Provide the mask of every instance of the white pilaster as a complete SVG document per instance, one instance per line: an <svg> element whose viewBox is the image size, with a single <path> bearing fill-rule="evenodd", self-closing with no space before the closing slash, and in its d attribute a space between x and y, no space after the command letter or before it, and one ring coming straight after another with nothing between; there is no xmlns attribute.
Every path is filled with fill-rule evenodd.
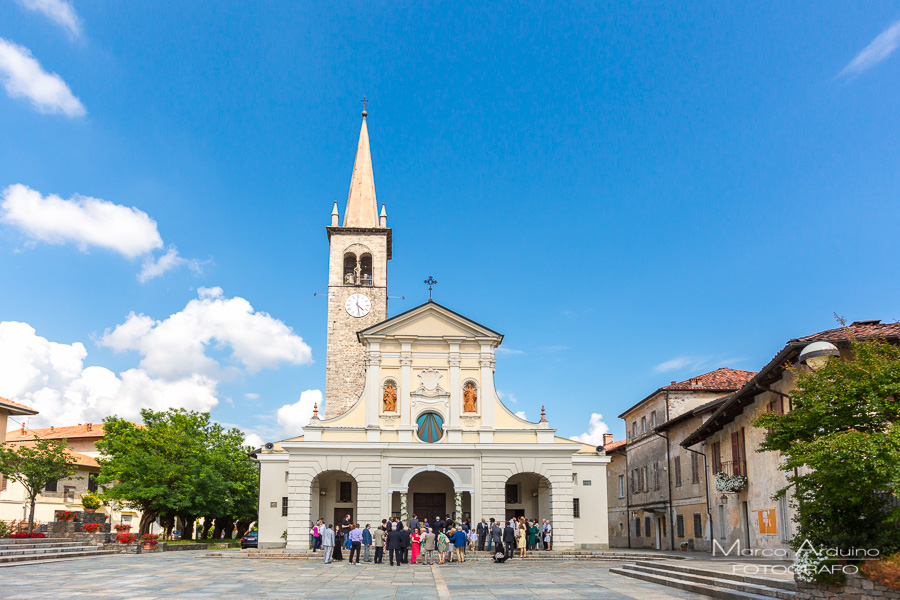
<svg viewBox="0 0 900 600"><path fill-rule="evenodd" d="M450 378L449 384L450 398L450 413L449 425L454 428L459 427L460 423L461 405L460 374L460 358L459 349L460 343L457 341L450 341L450 352L449 356Z"/></svg>

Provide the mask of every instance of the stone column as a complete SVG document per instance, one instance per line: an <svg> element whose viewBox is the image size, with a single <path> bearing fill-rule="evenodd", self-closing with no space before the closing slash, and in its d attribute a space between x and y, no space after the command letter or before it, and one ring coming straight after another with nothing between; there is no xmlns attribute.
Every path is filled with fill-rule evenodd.
<svg viewBox="0 0 900 600"><path fill-rule="evenodd" d="M409 518L408 495L408 491L400 493L400 518L403 523L408 522Z"/></svg>

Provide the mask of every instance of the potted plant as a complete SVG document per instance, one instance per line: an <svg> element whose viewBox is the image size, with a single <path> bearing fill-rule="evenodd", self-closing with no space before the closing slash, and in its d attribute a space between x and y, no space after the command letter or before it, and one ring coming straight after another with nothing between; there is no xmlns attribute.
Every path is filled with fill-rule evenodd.
<svg viewBox="0 0 900 600"><path fill-rule="evenodd" d="M120 533L115 538L118 543L123 544L131 544L135 542L137 538L137 534L127 533Z"/></svg>
<svg viewBox="0 0 900 600"><path fill-rule="evenodd" d="M77 516L75 512L67 511L56 511L55 515L58 521L67 522L74 522Z"/></svg>
<svg viewBox="0 0 900 600"><path fill-rule="evenodd" d="M90 533L94 533L101 532L104 526L103 524L99 523L86 523L82 525L82 530Z"/></svg>
<svg viewBox="0 0 900 600"><path fill-rule="evenodd" d="M717 491L724 492L739 492L747 489L748 481L746 477L742 475L729 475L723 472L720 472L715 475L714 486Z"/></svg>
<svg viewBox="0 0 900 600"><path fill-rule="evenodd" d="M156 534L143 534L142 539L143 549L148 550L152 549L158 544L158 540L159 536Z"/></svg>
<svg viewBox="0 0 900 600"><path fill-rule="evenodd" d="M91 492L84 492L81 497L81 502L85 512L89 512L94 513L102 504L100 498L95 494Z"/></svg>
<svg viewBox="0 0 900 600"><path fill-rule="evenodd" d="M115 526L115 530L119 533L128 533L131 528L131 524L121 523L116 525Z"/></svg>
<svg viewBox="0 0 900 600"><path fill-rule="evenodd" d="M682 542L681 541L680 546L681 551L687 551L689 547L689 546L688 542Z"/></svg>

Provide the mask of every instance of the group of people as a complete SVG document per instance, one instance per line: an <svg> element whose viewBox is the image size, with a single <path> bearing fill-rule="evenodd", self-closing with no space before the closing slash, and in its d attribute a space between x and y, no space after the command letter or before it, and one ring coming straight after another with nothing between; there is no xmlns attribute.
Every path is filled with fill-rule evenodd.
<svg viewBox="0 0 900 600"><path fill-rule="evenodd" d="M460 563L465 562L466 549L492 552L494 562L506 562L518 549L519 557L524 558L528 550L551 550L552 528L549 520L527 520L523 517L511 518L508 522L483 519L473 527L469 519L456 523L448 513L443 519L439 516L430 522L427 518L422 521L414 514L407 524L396 517L385 519L374 529L367 523L364 528L353 522L349 513L337 527L320 519L311 529L314 552L322 548L326 565L343 559L343 550L349 550L349 563L359 565L361 561L382 564L387 553L390 565L413 564L425 565L450 563L454 558Z"/></svg>

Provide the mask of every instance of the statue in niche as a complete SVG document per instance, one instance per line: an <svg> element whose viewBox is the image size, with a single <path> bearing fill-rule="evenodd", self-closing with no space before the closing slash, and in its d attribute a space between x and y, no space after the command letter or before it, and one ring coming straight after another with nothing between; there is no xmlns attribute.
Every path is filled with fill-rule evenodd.
<svg viewBox="0 0 900 600"><path fill-rule="evenodd" d="M469 381L465 386L463 394L463 413L473 413L477 412L477 391L473 382Z"/></svg>
<svg viewBox="0 0 900 600"><path fill-rule="evenodd" d="M392 412L396 412L397 393L393 383L389 381L384 389L383 396L383 412L387 413Z"/></svg>

